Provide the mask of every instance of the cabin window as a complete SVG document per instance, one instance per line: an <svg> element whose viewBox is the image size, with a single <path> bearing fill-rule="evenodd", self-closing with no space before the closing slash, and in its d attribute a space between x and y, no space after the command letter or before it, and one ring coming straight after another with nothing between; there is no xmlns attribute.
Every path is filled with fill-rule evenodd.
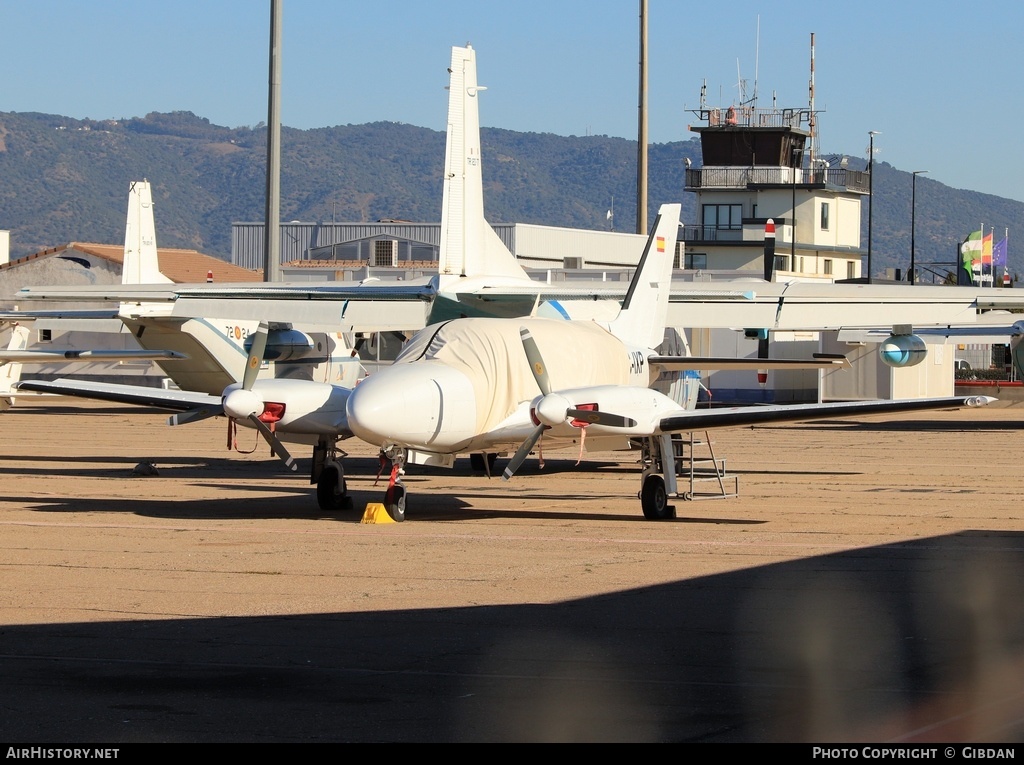
<svg viewBox="0 0 1024 765"><path fill-rule="evenodd" d="M829 230L829 202L821 202L820 219L820 228L825 231Z"/></svg>

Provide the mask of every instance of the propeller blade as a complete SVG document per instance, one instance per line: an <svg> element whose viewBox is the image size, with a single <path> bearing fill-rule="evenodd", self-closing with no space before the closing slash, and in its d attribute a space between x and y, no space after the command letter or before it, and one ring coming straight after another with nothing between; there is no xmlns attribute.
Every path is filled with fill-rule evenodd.
<svg viewBox="0 0 1024 765"><path fill-rule="evenodd" d="M266 322L260 322L258 329L253 338L242 382L242 388L249 391L255 382L264 357L267 341L269 326Z"/></svg>
<svg viewBox="0 0 1024 765"><path fill-rule="evenodd" d="M170 416L167 421L169 425L173 426L185 424L198 421L223 414L223 406L205 406L198 408L189 410Z"/></svg>
<svg viewBox="0 0 1024 765"><path fill-rule="evenodd" d="M537 426L516 452L504 470L502 476L502 480L508 481L521 466L528 456L530 452L545 430L545 426L542 424Z"/></svg>
<svg viewBox="0 0 1024 765"><path fill-rule="evenodd" d="M270 446L276 455L279 456L288 468L293 471L297 470L297 465L294 459L286 449L283 444L264 422L262 422L256 414L250 414L248 417Z"/></svg>
<svg viewBox="0 0 1024 765"><path fill-rule="evenodd" d="M569 416L580 421L594 424L598 424L610 427L616 427L631 428L637 425L636 421L627 417L611 413L599 411L570 408L566 413Z"/></svg>
<svg viewBox="0 0 1024 765"><path fill-rule="evenodd" d="M527 328L521 327L520 331L522 343L534 377L542 394L546 396L551 392L550 384L545 366L537 345L531 334Z"/></svg>

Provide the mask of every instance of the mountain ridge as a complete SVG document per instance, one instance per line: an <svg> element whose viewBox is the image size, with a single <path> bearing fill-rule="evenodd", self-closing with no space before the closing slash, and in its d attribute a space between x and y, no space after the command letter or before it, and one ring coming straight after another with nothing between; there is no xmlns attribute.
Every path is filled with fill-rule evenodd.
<svg viewBox="0 0 1024 765"><path fill-rule="evenodd" d="M266 126L228 128L188 112L153 113L119 120L89 120L37 113L0 112L0 228L10 229L12 259L71 241L122 242L125 196L130 181L147 178L153 185L160 245L192 248L229 260L232 222L261 221L264 215ZM398 122L379 122L302 130L282 127L281 220L365 222L388 219L434 222L440 220L445 135L441 132ZM636 141L600 135L572 136L481 128L486 215L492 223L523 223L591 229L608 229L607 210L614 209L614 230L634 231L636 216ZM974 191L953 188L920 175L916 195L916 259L919 264L955 259L959 242L984 222L1000 241L1005 230L1022 231L1024 203ZM872 264L875 274L909 265L912 175L876 160L872 222ZM684 191L685 160L701 165L699 138L649 146L648 221L663 202L683 202L683 222L696 222L695 195ZM1009 262L1012 275L1024 270L1024 254L1015 254L1011 238ZM861 220L863 245L868 241L866 199ZM863 168L865 160L850 156L850 167Z"/></svg>

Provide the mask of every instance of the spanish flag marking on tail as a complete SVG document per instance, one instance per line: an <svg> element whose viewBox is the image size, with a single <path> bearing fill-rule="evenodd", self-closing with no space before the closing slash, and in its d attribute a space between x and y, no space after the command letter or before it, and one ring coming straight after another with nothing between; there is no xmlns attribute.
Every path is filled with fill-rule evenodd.
<svg viewBox="0 0 1024 765"><path fill-rule="evenodd" d="M660 236L656 238L657 251L662 254L665 250L665 238Z"/></svg>

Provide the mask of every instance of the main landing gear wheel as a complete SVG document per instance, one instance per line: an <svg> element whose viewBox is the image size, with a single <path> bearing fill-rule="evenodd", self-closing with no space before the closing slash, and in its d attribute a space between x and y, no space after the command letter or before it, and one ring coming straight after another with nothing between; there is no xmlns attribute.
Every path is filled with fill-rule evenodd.
<svg viewBox="0 0 1024 765"><path fill-rule="evenodd" d="M674 517L674 508L668 504L668 497L663 477L656 474L651 474L644 479L640 496L643 513L646 518L652 520L665 520Z"/></svg>
<svg viewBox="0 0 1024 765"><path fill-rule="evenodd" d="M404 486L396 484L386 491L384 504L385 508L389 515L395 522L404 522L406 506L406 494Z"/></svg>
<svg viewBox="0 0 1024 765"><path fill-rule="evenodd" d="M331 512L352 508L352 500L347 494L347 486L345 478L340 468L333 464L324 468L319 477L316 490L318 505L321 510Z"/></svg>

